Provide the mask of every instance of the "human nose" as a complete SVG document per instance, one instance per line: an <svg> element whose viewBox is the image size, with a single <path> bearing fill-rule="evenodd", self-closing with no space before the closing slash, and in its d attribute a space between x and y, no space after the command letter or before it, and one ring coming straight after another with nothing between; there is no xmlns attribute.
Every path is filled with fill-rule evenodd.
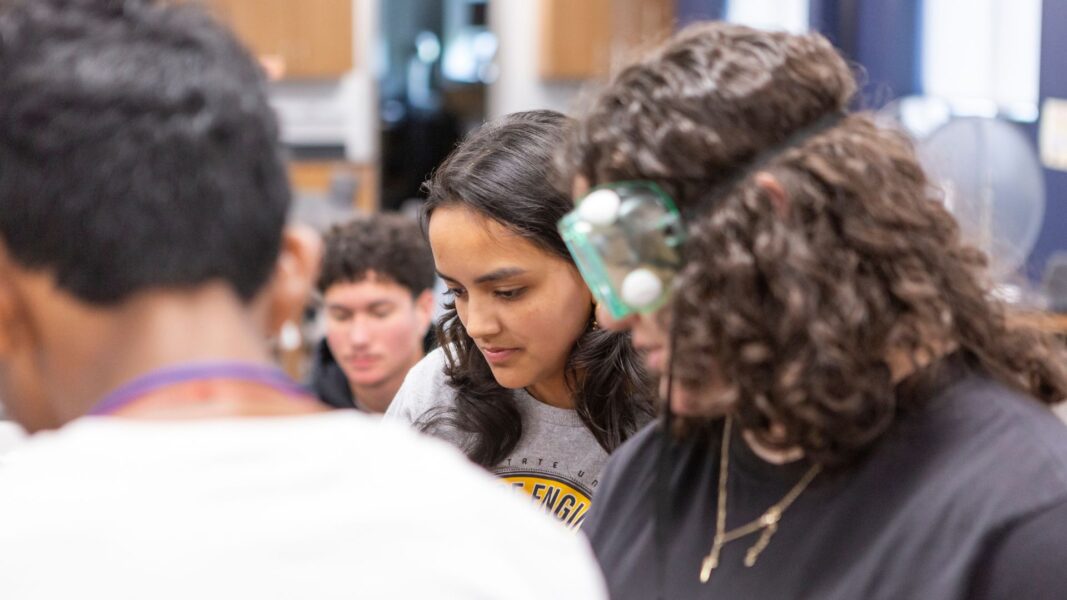
<svg viewBox="0 0 1067 600"><path fill-rule="evenodd" d="M362 316L355 316L352 321L349 328L349 342L356 346L360 346L368 344L371 338L370 331L370 325L367 318Z"/></svg>
<svg viewBox="0 0 1067 600"><path fill-rule="evenodd" d="M497 315L488 303L472 299L466 303L464 323L467 332L472 338L479 339L489 338L499 333L501 329Z"/></svg>

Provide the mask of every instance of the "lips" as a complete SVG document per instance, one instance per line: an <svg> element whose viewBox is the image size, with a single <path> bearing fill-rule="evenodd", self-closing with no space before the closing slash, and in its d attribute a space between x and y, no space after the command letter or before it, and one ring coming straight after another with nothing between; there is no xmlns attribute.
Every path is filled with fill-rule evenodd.
<svg viewBox="0 0 1067 600"><path fill-rule="evenodd" d="M521 350L517 348L485 347L479 347L489 364L494 365L501 365L505 363Z"/></svg>
<svg viewBox="0 0 1067 600"><path fill-rule="evenodd" d="M373 366L377 363L377 356L355 356L357 357L352 357L346 360L347 364L353 368L359 370L371 368Z"/></svg>

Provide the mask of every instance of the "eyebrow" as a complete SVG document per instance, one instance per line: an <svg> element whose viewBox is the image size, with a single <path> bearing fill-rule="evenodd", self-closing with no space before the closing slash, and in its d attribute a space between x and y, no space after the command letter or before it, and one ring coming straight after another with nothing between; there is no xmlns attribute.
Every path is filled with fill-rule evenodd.
<svg viewBox="0 0 1067 600"><path fill-rule="evenodd" d="M526 270L516 267L506 267L478 276L474 281L475 284L480 284L493 282L527 273ZM438 276L445 280L453 282L457 282L457 280L437 270Z"/></svg>
<svg viewBox="0 0 1067 600"><path fill-rule="evenodd" d="M349 312L353 312L359 310L342 303L330 303L328 302L323 305L326 310L343 310ZM390 300L383 300L385 299L372 302L364 308L367 310L373 310L379 308L396 305Z"/></svg>

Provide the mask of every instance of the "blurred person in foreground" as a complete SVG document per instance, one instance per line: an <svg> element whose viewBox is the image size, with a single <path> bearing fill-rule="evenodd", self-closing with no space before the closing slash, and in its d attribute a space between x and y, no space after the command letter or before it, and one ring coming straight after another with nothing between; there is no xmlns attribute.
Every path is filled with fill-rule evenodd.
<svg viewBox="0 0 1067 600"><path fill-rule="evenodd" d="M320 255L314 239L283 228L290 197L273 117L256 63L228 32L193 6L143 0L27 0L4 3L0 9L0 263L0 394L14 418L36 435L9 455L0 476L0 598L495 598L602 597L601 582L584 544L483 474L450 448L351 411L329 411L270 364L264 339L305 302Z"/></svg>
<svg viewBox="0 0 1067 600"><path fill-rule="evenodd" d="M435 273L432 253L417 221L399 214L378 214L354 219L331 229L325 237L325 254L316 285L322 298L325 337L316 348L312 369L311 386L320 399L333 407L358 409L374 413L384 413L410 370L425 355L424 342L433 318Z"/></svg>
<svg viewBox="0 0 1067 600"><path fill-rule="evenodd" d="M567 155L580 201L561 227L599 301L601 326L629 330L650 367L663 374L661 388L669 409L663 423L645 428L609 459L595 505L584 527L616 599L670 598L953 599L1065 598L1067 590L1067 432L1047 406L1067 397L1067 363L1062 345L1035 331L1008 326L1004 307L989 294L983 254L965 244L904 134L876 125L870 115L846 110L857 89L850 68L825 39L715 23L685 29L644 60L620 71L580 121Z"/></svg>
<svg viewBox="0 0 1067 600"><path fill-rule="evenodd" d="M8 420L4 412L2 402L0 402L0 465L3 465L4 455L21 443L25 436L22 428L18 424Z"/></svg>

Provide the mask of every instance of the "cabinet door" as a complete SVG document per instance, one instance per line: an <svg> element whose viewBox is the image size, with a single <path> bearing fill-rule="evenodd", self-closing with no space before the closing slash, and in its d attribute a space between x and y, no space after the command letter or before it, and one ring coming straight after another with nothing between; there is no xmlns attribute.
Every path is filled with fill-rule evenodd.
<svg viewBox="0 0 1067 600"><path fill-rule="evenodd" d="M541 0L540 73L544 79L584 79L604 73L608 68L611 48L612 0Z"/></svg>
<svg viewBox="0 0 1067 600"><path fill-rule="evenodd" d="M673 28L674 14L673 0L540 0L540 73L543 79L588 79L606 75L613 65L627 62L642 51L669 36Z"/></svg>
<svg viewBox="0 0 1067 600"><path fill-rule="evenodd" d="M353 68L353 0L210 0L217 14L232 27L245 44L258 56L275 65L283 78L291 79L308 78L337 78Z"/></svg>
<svg viewBox="0 0 1067 600"><path fill-rule="evenodd" d="M287 17L291 20L294 58L290 71L292 77L326 78L339 76L353 69L353 0L287 0Z"/></svg>

